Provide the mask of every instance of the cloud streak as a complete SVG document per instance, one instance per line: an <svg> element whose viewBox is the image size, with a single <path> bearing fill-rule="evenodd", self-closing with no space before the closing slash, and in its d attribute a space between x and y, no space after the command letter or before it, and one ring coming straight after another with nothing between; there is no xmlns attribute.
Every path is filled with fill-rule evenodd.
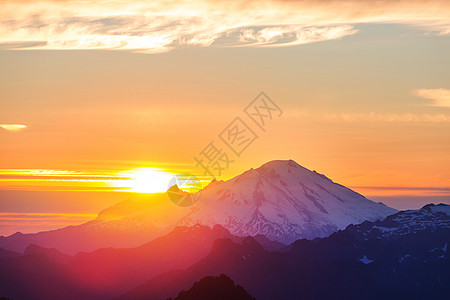
<svg viewBox="0 0 450 300"><path fill-rule="evenodd" d="M176 48L188 47L229 46L274 47L298 45L337 39L357 33L354 24L389 22L409 24L442 34L450 34L450 4L445 1L376 1L338 1L331 0L315 1L311 0L297 1L127 1L121 0L51 1L30 1L18 0L0 2L0 49L98 49L125 50L148 53L164 52Z"/></svg>
<svg viewBox="0 0 450 300"><path fill-rule="evenodd" d="M292 110L285 114L295 118L309 119L330 122L372 122L377 123L381 122L392 123L396 122L399 123L450 123L450 115L441 113L426 114L422 113L378 113L372 112L356 113L317 113L299 110Z"/></svg>
<svg viewBox="0 0 450 300"><path fill-rule="evenodd" d="M447 107L450 107L450 90L448 89L438 88L440 89L420 89L415 91L415 94L420 97L431 100L434 102L428 105L430 106Z"/></svg>
<svg viewBox="0 0 450 300"><path fill-rule="evenodd" d="M24 129L28 126L20 124L0 124L0 128L4 129L4 130L12 132L16 132Z"/></svg>
<svg viewBox="0 0 450 300"><path fill-rule="evenodd" d="M98 216L96 214L80 213L26 213L4 212L0 212L0 229L1 227L0 235L6 235L12 234L18 231L25 233L37 232L45 230L57 229L66 226L80 224L94 219Z"/></svg>
<svg viewBox="0 0 450 300"><path fill-rule="evenodd" d="M400 122L423 123L450 123L450 115L442 114L419 114L405 113L401 114L397 113L343 113L341 114L326 114L322 115L323 120L328 121L358 122Z"/></svg>

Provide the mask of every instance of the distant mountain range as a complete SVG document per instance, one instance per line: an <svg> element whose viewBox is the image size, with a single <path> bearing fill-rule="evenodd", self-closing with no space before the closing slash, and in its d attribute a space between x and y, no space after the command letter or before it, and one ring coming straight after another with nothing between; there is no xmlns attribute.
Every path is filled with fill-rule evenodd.
<svg viewBox="0 0 450 300"><path fill-rule="evenodd" d="M82 252L72 256L63 254L55 249L48 249L32 244L28 246L23 254L0 251L0 296L8 296L14 299L109 299L124 293L151 278L160 274L173 270L185 269L207 255L210 251L213 244L217 239L226 238L239 243L243 239L232 236L227 230L220 226L212 228L200 225L190 227L178 227L168 234L135 248L123 248L119 249L109 248L98 249L89 253Z"/></svg>
<svg viewBox="0 0 450 300"><path fill-rule="evenodd" d="M352 225L326 238L310 240L302 239L295 242L281 251L268 252L251 237L247 238L240 244L228 239L217 240L208 256L184 271L167 273L156 277L119 298L120 300L143 299L162 299L175 296L177 291L188 289L196 281L206 276L217 276L223 273L231 278L259 300L270 299L448 299L450 295L450 265L448 248L450 241L450 205L428 205L419 210L399 212L381 221L371 222L367 221L357 225Z"/></svg>
<svg viewBox="0 0 450 300"><path fill-rule="evenodd" d="M76 226L70 226L62 229L32 234L17 233L7 237L0 237L0 248L23 253L28 245L33 244L48 248L55 248L65 253L72 254L82 251L92 251L99 248L110 247L134 247L166 234L178 226L192 226L198 224L209 226L221 225L234 235L243 237L261 235L271 240L288 244L300 238L312 239L318 237L325 237L350 224L358 224L366 220L370 221L381 220L397 211L380 203L376 203L349 189L332 181L323 175L307 169L290 160L286 161L279 160L269 162L256 169L251 169L227 181L213 181L202 191L198 203L191 207L179 207L172 204L165 193L150 195L148 201L127 201L121 202L100 212L95 220Z"/></svg>
<svg viewBox="0 0 450 300"><path fill-rule="evenodd" d="M273 299L447 299L450 294L450 268L448 250L450 239L450 205L428 205L419 210L398 212L382 220L352 225L325 238L300 239L287 246L261 236L244 238L235 236L219 224L212 228L201 225L175 228L172 232L136 248L122 249L107 248L71 256L63 254L56 250L29 244L24 254L0 250L0 295L14 299L113 299L165 299L206 293L211 285L232 293L244 294L227 280L200 280L206 277L224 274L258 300Z"/></svg>

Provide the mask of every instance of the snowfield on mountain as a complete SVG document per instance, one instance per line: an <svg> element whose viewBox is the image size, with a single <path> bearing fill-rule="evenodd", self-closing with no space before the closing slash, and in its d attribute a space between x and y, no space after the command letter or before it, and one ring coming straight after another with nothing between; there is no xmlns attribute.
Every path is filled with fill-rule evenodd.
<svg viewBox="0 0 450 300"><path fill-rule="evenodd" d="M305 168L291 160L285 161L279 160L269 162L256 169L251 169L225 182L215 182L208 188L204 189L198 202L184 218L180 221L179 225L193 225L197 223L210 226L219 224L225 227L233 234L239 236L253 236L261 234L273 240L285 243L290 243L300 238L309 238L324 237L351 224L358 224L366 220L371 221L381 220L397 211L380 203L374 202L355 192L341 185L335 183L325 176Z"/></svg>

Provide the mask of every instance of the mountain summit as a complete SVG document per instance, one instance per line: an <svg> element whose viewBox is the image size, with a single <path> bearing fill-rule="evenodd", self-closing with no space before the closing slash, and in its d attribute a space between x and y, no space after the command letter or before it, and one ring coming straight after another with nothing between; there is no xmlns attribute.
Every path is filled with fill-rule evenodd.
<svg viewBox="0 0 450 300"><path fill-rule="evenodd" d="M198 223L210 226L220 224L229 230L232 234L240 236L253 236L261 234L273 240L285 243L290 243L300 238L309 238L324 237L351 224L357 224L367 220L372 221L383 219L387 216L397 211L380 203L376 203L314 171L309 170L301 166L292 160L275 160L267 163L256 169L251 169L225 182L218 182L203 191L199 201L179 222L183 225L193 225Z"/></svg>
<svg viewBox="0 0 450 300"><path fill-rule="evenodd" d="M176 206L169 199L167 193L149 194L149 199L144 201L124 201L103 210L95 220L76 226L71 226L57 230L31 234L14 235L7 237L0 237L0 248L21 252L31 243L44 247L57 249L66 253L75 253L81 251L89 251L103 247L131 247L136 246L168 233L177 226L192 226L198 224L210 226L221 225L237 236L249 236L264 235L271 240L283 243L290 243L300 238L312 239L318 237L324 237L351 224L357 224L367 220L376 221L396 212L396 210L379 203L376 203L314 171L310 171L291 160L275 160L267 163L256 169L251 169L227 181L215 181L202 190L197 203L189 207ZM168 192L179 189L174 186Z"/></svg>

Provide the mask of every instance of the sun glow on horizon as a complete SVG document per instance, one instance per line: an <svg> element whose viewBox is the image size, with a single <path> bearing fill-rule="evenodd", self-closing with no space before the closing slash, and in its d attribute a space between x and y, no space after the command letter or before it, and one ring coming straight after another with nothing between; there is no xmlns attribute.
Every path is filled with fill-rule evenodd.
<svg viewBox="0 0 450 300"><path fill-rule="evenodd" d="M125 176L129 178L129 180L123 180L117 183L122 187L128 188L128 192L145 193L153 193L166 192L169 186L168 186L170 182L173 177L173 175L161 169L155 168L138 168L126 171L118 173L118 175Z"/></svg>
<svg viewBox="0 0 450 300"><path fill-rule="evenodd" d="M122 171L93 171L38 169L0 169L0 190L46 191L98 191L121 192L148 193L162 193L167 191L169 187L177 184L179 188L187 192L195 192L207 185L211 179L190 175L183 170L148 167L141 167Z"/></svg>

